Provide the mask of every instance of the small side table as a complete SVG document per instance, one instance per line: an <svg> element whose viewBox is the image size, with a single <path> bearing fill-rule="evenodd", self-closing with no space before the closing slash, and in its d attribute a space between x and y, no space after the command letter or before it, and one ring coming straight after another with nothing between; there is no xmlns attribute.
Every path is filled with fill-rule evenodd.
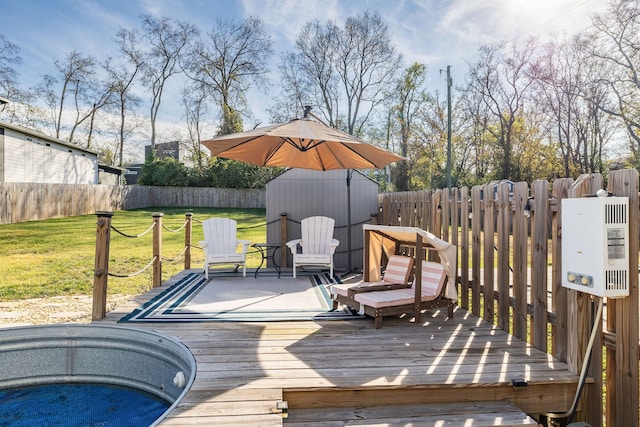
<svg viewBox="0 0 640 427"><path fill-rule="evenodd" d="M261 260L260 264L256 270L255 269L254 278L257 278L258 272L267 259L271 259L274 267L278 273L278 278L280 278L281 270L278 264L275 259L276 252L280 249L282 245L278 244L264 243L255 243L250 246L255 248L260 252L261 256ZM271 249L271 254L268 253Z"/></svg>

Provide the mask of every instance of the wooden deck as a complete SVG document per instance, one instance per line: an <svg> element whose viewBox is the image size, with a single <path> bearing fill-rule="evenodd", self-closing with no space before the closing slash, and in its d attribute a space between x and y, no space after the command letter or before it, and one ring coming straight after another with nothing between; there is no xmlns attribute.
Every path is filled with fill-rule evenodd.
<svg viewBox="0 0 640 427"><path fill-rule="evenodd" d="M570 406L579 378L567 370L567 366L461 309L457 309L452 319L446 319L446 309L424 313L422 325L413 323L410 318L385 318L382 329L374 329L372 319L318 322L236 323L221 322L199 323L135 323L133 327L151 329L175 338L189 347L198 362L196 380L185 398L161 425L200 425L259 426L406 425L518 425L535 422L522 415L565 410ZM179 277L175 278L111 313L96 323L114 323L137 306L153 297ZM277 408L282 401L287 403L289 417L285 419ZM505 416L511 408L512 418Z"/></svg>

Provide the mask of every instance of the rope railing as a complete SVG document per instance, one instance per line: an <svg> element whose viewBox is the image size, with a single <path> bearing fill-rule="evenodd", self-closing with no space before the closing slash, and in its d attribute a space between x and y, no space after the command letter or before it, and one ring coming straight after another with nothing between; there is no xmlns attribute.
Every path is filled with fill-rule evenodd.
<svg viewBox="0 0 640 427"><path fill-rule="evenodd" d="M96 243L93 304L92 319L97 320L102 319L106 314L106 302L108 277L129 278L139 275L151 268L152 272L152 283L154 288L162 284L162 262L173 263L184 257L184 269L191 269L192 227L193 214L188 212L185 221L178 229L170 229L162 224L163 213L153 213L153 224L146 230L139 234L129 234L122 231L111 224L113 213L105 211L98 211ZM153 230L152 246L152 260L140 270L130 273L109 272L110 232L111 230L126 238L141 238ZM185 234L185 244L180 253L174 258L162 257L162 229L175 233L184 230Z"/></svg>
<svg viewBox="0 0 640 427"><path fill-rule="evenodd" d="M194 218L192 213L186 213L186 218L183 224L173 229L164 225L162 221L163 213L153 213L153 224L139 234L130 234L112 225L111 220L114 213L100 210L97 214L96 259L94 277L94 293L93 320L103 319L106 314L106 302L108 277L119 278L130 278L142 274L150 269L152 270L152 283L154 288L162 284L162 263L174 263L184 258L184 270L191 269L191 248L202 248L192 242L192 230L193 222L202 223L202 221ZM151 259L145 266L138 270L130 273L109 271L110 230L126 238L140 238L153 231L153 251ZM173 233L185 231L185 243L180 253L173 258L162 255L162 230ZM281 241L286 243L287 223L301 224L299 221L288 218L286 214L281 214L280 219L239 227L238 230L246 230L264 227L278 223L280 224ZM282 251L280 266L286 267L286 251ZM372 221L368 220L350 225L353 227ZM349 227L346 225L338 228Z"/></svg>
<svg viewBox="0 0 640 427"><path fill-rule="evenodd" d="M141 269L135 272L126 274L124 273L120 273L108 272L107 274L112 277L121 278L129 278L137 276L141 274L151 267L155 263L158 258L154 256L148 264ZM156 224L155 222L141 233L134 235L126 233L120 230L116 226L111 225L111 229L120 235L126 238L139 238L143 237L156 228ZM163 225L162 227L168 231L172 232ZM186 224L186 220L185 223L179 230L183 228Z"/></svg>
<svg viewBox="0 0 640 427"><path fill-rule="evenodd" d="M111 230L115 231L116 232L122 236L128 238L139 238L144 236L154 229L155 225L156 224L152 224L148 229L141 233L136 235L130 235L123 232L117 229L115 226L111 225Z"/></svg>
<svg viewBox="0 0 640 427"><path fill-rule="evenodd" d="M188 249L189 248L185 246L181 252L175 257L174 258L170 258L162 257L162 260L169 263L173 263L177 261L182 258ZM194 245L191 245L191 247L194 247Z"/></svg>
<svg viewBox="0 0 640 427"><path fill-rule="evenodd" d="M171 229L166 226L167 225L162 224L162 228L167 231L172 233L176 233L181 231L186 227L189 222L190 221L186 220L185 221L179 228L175 229Z"/></svg>
<svg viewBox="0 0 640 427"><path fill-rule="evenodd" d="M237 227L237 230L246 230L256 228L263 227L269 223L262 223L260 224L253 225L251 226Z"/></svg>
<svg viewBox="0 0 640 427"><path fill-rule="evenodd" d="M152 266L157 259L157 257L153 257L153 259L144 267L136 272L128 274L123 274L108 272L108 275L112 277L125 278L129 278L134 277L142 273Z"/></svg>

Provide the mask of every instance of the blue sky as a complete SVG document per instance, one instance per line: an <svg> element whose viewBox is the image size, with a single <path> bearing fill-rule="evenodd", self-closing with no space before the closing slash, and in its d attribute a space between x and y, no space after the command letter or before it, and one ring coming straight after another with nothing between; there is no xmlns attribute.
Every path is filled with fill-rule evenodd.
<svg viewBox="0 0 640 427"><path fill-rule="evenodd" d="M293 42L302 25L313 18L322 21L330 19L342 24L344 18L369 10L378 10L389 24L396 47L401 51L407 64L417 61L426 64L428 69L428 89L446 91L446 82L438 71L451 64L454 84L463 81L467 62L473 62L479 45L500 41L517 41L533 35L545 37L551 34L572 34L590 25L589 13L605 11L608 2L604 0L318 0L32 0L0 0L0 33L20 47L23 64L20 70L20 79L24 86L34 85L44 73L53 73L53 58L62 58L73 49L101 58L115 53L114 37L120 27L139 28L141 14L165 16L192 23L205 33L218 17L241 21L249 16L260 17L264 22L275 43L275 60L282 51L292 50ZM167 122L179 122L181 113L168 106L178 104L175 89L164 101L162 118ZM265 120L269 96L257 95L251 107L255 116ZM275 66L271 78L274 83L279 82Z"/></svg>

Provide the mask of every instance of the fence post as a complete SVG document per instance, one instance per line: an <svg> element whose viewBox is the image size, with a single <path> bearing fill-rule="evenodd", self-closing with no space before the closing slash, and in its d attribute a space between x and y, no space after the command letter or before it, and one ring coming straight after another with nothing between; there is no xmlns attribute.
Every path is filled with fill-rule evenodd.
<svg viewBox="0 0 640 427"><path fill-rule="evenodd" d="M280 262L281 269L287 267L287 256L286 249L285 245L287 241L287 213L280 213L280 224L281 242L282 246L281 251L281 264Z"/></svg>
<svg viewBox="0 0 640 427"><path fill-rule="evenodd" d="M185 250L184 265L184 269L187 270L191 268L191 257L192 227L193 213L188 211L185 215L186 219L185 232Z"/></svg>
<svg viewBox="0 0 640 427"><path fill-rule="evenodd" d="M472 299L472 314L479 317L481 316L480 310L481 292L481 281L480 277L481 273L481 240L481 220L483 216L483 201L481 197L482 186L472 186L471 193L472 207L470 213L472 215L471 222L471 232L472 240L471 244L472 254Z"/></svg>
<svg viewBox="0 0 640 427"><path fill-rule="evenodd" d="M497 277L498 305L497 316L498 326L505 331L510 331L511 322L510 299L510 273L509 256L511 247L510 244L510 220L512 217L510 192L509 187L505 182L497 186L497 231L495 242L497 243ZM517 214L523 214L519 211Z"/></svg>
<svg viewBox="0 0 640 427"><path fill-rule="evenodd" d="M527 338L528 312L528 306L527 302L529 293L528 290L528 249L529 217L532 207L528 201L529 193L529 188L527 182L519 182L514 185L513 203L514 209L512 215L513 221L512 225L513 229L513 242L512 246L513 250L513 281L515 302L515 306L513 310L513 335L526 342ZM525 214L527 207L529 212Z"/></svg>
<svg viewBox="0 0 640 427"><path fill-rule="evenodd" d="M552 325L552 354L561 361L567 361L567 344L568 340L567 331L567 309L568 299L567 290L562 284L562 247L563 243L562 238L562 200L566 198L569 189L573 183L573 179L569 178L561 178L553 181L553 187L552 194L556 204L556 211L552 219L552 278L551 282L553 287L551 311L556 313L556 320L555 325Z"/></svg>
<svg viewBox="0 0 640 427"><path fill-rule="evenodd" d="M494 293L495 287L495 273L494 268L487 268L494 265L495 214L494 186L490 183L483 186L482 202L484 203L484 207L482 221L482 228L484 232L484 238L482 243L483 251L483 287L483 301L484 305L483 318L493 325L495 317L495 297Z"/></svg>
<svg viewBox="0 0 640 427"><path fill-rule="evenodd" d="M548 285L548 226L549 186L547 180L535 180L531 186L532 205L531 223L531 299L533 306L533 314L531 322L531 341L534 346L547 353L547 329Z"/></svg>
<svg viewBox="0 0 640 427"><path fill-rule="evenodd" d="M469 309L469 253L470 246L469 233L469 196L468 187L464 186L460 191L460 204L459 213L461 230L460 249L460 278L461 282L460 291L461 299L460 297L461 307L468 311Z"/></svg>
<svg viewBox="0 0 640 427"><path fill-rule="evenodd" d="M639 180L638 173L635 169L611 171L608 178L608 190L617 196L629 197L629 281L629 296L621 299L607 299L607 330L615 335L615 349L607 349L607 366L607 425L636 426L640 423L637 404L640 399L638 362L640 350L638 340L640 326L638 312L639 301L638 282L638 232L639 213L638 209L639 193Z"/></svg>
<svg viewBox="0 0 640 427"><path fill-rule="evenodd" d="M160 286L162 282L162 221L163 213L154 213L153 216L154 227L153 236L153 269L152 284L154 288Z"/></svg>
<svg viewBox="0 0 640 427"><path fill-rule="evenodd" d="M114 212L102 211L96 211L97 219L96 244L95 256L93 296L92 319L95 320L103 319L106 314L106 303L109 253L110 241L111 218Z"/></svg>

